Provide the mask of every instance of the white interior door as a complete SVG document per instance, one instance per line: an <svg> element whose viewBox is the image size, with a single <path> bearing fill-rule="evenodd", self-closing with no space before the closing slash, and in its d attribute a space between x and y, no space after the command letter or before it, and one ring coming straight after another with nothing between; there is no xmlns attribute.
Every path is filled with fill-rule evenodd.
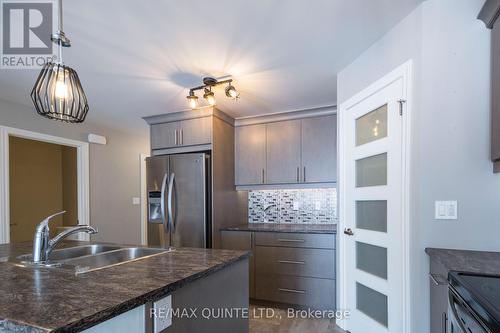
<svg viewBox="0 0 500 333"><path fill-rule="evenodd" d="M402 119L399 100L403 97L404 81L399 78L345 110L343 116L345 143L345 206L344 233L340 235L345 243L344 266L346 270L344 277L346 309L351 311L351 316L344 327L353 333L399 333L404 332L404 275L403 188Z"/></svg>

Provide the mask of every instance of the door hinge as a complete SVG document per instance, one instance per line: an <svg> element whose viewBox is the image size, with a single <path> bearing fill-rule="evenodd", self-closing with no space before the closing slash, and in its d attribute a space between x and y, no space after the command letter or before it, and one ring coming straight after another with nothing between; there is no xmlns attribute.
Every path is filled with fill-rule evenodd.
<svg viewBox="0 0 500 333"><path fill-rule="evenodd" d="M397 102L399 103L399 113L401 117L403 115L404 105L407 101L403 99L399 99Z"/></svg>

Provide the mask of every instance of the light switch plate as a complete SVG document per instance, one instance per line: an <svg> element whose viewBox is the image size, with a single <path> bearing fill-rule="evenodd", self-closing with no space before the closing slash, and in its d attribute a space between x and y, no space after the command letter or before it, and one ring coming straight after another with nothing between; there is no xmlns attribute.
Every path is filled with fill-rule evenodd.
<svg viewBox="0 0 500 333"><path fill-rule="evenodd" d="M141 201L141 198L137 197L133 197L132 200L132 204L135 205L140 205Z"/></svg>
<svg viewBox="0 0 500 333"><path fill-rule="evenodd" d="M155 311L154 322L154 333L158 333L162 331L171 326L172 322L172 296L170 295L160 300L155 302L154 302L153 306Z"/></svg>
<svg viewBox="0 0 500 333"><path fill-rule="evenodd" d="M458 202L456 201L435 201L435 219L442 220L457 220L458 218Z"/></svg>

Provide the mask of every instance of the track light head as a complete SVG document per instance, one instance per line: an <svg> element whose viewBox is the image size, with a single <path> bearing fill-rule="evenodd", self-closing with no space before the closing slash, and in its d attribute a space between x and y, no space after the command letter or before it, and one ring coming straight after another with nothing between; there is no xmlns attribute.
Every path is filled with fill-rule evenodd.
<svg viewBox="0 0 500 333"><path fill-rule="evenodd" d="M191 109L195 109L198 105L198 97L195 95L193 90L191 90L186 98L188 99L188 102Z"/></svg>
<svg viewBox="0 0 500 333"><path fill-rule="evenodd" d="M239 93L234 86L230 85L232 84L230 82L229 84L225 89L225 93L227 97L235 99L239 98Z"/></svg>
<svg viewBox="0 0 500 333"><path fill-rule="evenodd" d="M216 103L215 97L213 91L212 93L211 89L205 88L204 90L205 92L203 96L211 106L214 106Z"/></svg>

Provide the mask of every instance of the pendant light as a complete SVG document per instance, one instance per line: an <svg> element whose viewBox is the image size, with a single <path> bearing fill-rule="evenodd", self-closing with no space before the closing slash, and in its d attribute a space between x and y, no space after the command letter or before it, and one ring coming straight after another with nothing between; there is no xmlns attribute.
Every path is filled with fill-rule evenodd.
<svg viewBox="0 0 500 333"><path fill-rule="evenodd" d="M85 119L89 110L88 101L76 71L68 66L64 65L62 57L62 47L71 47L71 43L63 31L63 19L62 0L59 0L59 22L58 27L59 31L51 35L51 40L58 45L58 60L55 62L49 62L45 64L40 73L34 87L31 92L31 97L38 114L47 118L73 123L82 123Z"/></svg>

